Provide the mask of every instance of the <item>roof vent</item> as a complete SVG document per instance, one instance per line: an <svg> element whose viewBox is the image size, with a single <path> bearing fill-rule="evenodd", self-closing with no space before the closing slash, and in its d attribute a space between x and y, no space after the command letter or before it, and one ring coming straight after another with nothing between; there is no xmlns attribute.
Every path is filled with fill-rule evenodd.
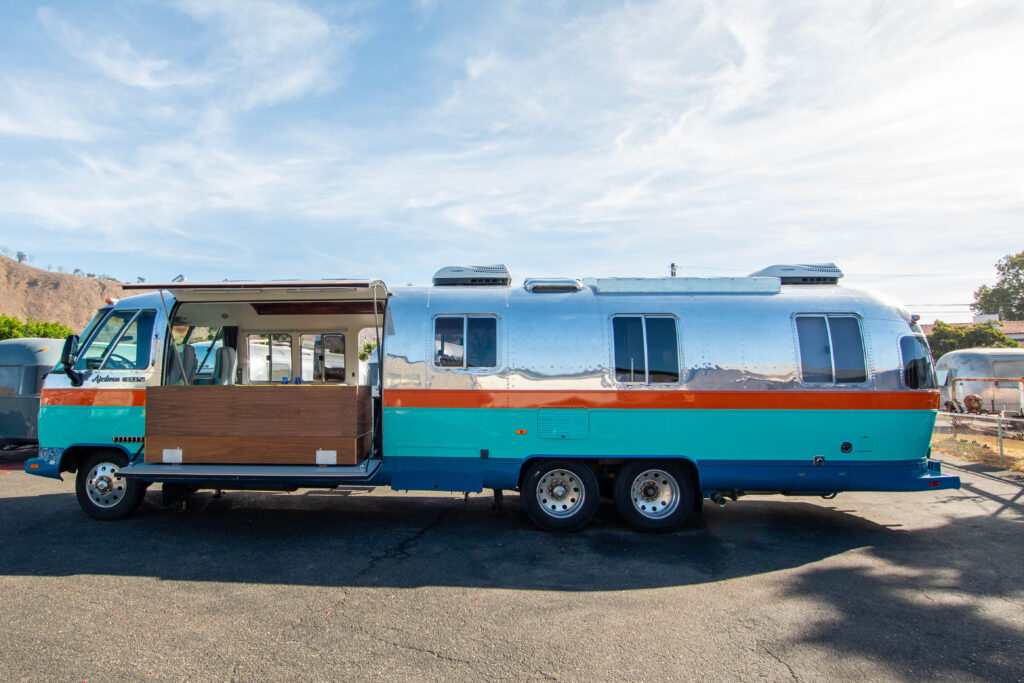
<svg viewBox="0 0 1024 683"><path fill-rule="evenodd" d="M524 287L528 292L539 293L573 292L582 290L583 286L582 282L578 279L564 278L527 278L524 282Z"/></svg>
<svg viewBox="0 0 1024 683"><path fill-rule="evenodd" d="M781 264L773 265L751 274L751 277L779 277L782 285L818 285L822 284L833 285L838 284L838 279L844 276L842 272L834 263L822 263L820 264Z"/></svg>
<svg viewBox="0 0 1024 683"><path fill-rule="evenodd" d="M435 273L433 280L434 286L509 286L511 282L511 276L506 266L502 264L474 266L449 266L442 268Z"/></svg>

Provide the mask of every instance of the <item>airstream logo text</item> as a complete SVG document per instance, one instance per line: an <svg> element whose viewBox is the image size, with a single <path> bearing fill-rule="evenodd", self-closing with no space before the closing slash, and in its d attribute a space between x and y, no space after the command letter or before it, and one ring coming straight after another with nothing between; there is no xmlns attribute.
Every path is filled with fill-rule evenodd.
<svg viewBox="0 0 1024 683"><path fill-rule="evenodd" d="M94 376L91 381L93 383L103 383L144 382L144 378L141 376Z"/></svg>

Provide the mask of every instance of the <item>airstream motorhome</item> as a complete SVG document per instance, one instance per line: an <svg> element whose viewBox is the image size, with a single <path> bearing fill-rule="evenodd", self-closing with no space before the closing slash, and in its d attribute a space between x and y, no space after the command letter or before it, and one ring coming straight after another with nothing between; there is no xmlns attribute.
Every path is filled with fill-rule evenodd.
<svg viewBox="0 0 1024 683"><path fill-rule="evenodd" d="M965 397L973 393L981 398L981 407L988 412L1015 415L1024 414L1024 348L971 348L952 351L942 355L936 362L936 371L944 380L941 387L941 399L944 405L951 401L955 406L963 407ZM998 378L1004 381L994 381Z"/></svg>
<svg viewBox="0 0 1024 683"><path fill-rule="evenodd" d="M27 472L53 477L76 471L76 492L84 511L99 519L121 518L132 512L152 482L183 489L292 489L353 484L464 492L518 490L529 518L544 529L575 530L589 522L602 492L611 496L625 521L639 530L664 530L681 525L708 498L720 503L752 492L830 496L843 491L912 491L957 488L960 482L927 456L939 398L927 343L912 315L885 297L839 286L840 271L830 265L774 266L744 278L534 278L514 287L504 266L444 268L431 286L390 289L380 280L178 284L116 302L100 311L88 334L67 341L60 366L48 377L40 413L41 455L25 464ZM378 336L381 363L376 384L360 384L357 341L361 332ZM303 349L313 349L312 363L303 363Z"/></svg>
<svg viewBox="0 0 1024 683"><path fill-rule="evenodd" d="M0 341L0 448L35 444L37 440L37 417L41 392L45 376L59 360L63 340L42 338L17 338Z"/></svg>

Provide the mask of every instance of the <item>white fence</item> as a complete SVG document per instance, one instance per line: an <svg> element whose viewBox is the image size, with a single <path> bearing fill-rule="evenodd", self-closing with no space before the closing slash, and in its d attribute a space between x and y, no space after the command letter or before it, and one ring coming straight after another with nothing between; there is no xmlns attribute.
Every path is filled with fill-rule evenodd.
<svg viewBox="0 0 1024 683"><path fill-rule="evenodd" d="M934 453L944 453L1009 469L1024 470L1024 419L1003 417L996 415L980 415L939 412L934 429L931 444Z"/></svg>

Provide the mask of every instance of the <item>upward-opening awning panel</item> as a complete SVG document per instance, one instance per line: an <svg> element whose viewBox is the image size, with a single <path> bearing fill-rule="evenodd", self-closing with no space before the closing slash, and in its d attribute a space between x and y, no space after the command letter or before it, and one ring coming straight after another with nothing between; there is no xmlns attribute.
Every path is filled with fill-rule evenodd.
<svg viewBox="0 0 1024 683"><path fill-rule="evenodd" d="M122 285L124 290L164 290L170 292L178 302L271 302L326 301L336 302L351 301L385 301L389 295L386 285L380 280L340 281L329 280L310 282L288 281L257 282L179 283L157 284L143 283Z"/></svg>

